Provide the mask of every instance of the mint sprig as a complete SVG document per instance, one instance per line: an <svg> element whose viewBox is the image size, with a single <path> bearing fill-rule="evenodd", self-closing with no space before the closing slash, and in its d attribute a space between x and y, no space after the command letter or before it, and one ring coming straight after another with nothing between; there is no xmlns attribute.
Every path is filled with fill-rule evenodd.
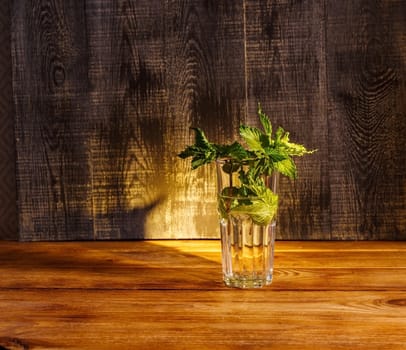
<svg viewBox="0 0 406 350"><path fill-rule="evenodd" d="M195 133L195 143L185 148L178 156L183 159L192 157L191 165L193 170L203 165L211 163L220 158L227 159L222 169L227 173L233 173L238 172L241 186L237 188L231 185L223 190L219 199L219 211L221 216L225 218L232 214L242 214L249 215L256 224L265 225L270 223L276 214L278 203L278 196L267 187L262 177L271 175L274 171L293 179L297 178L297 169L292 157L304 155L315 152L307 150L303 145L294 143L289 140L289 133L279 126L274 134L270 120L259 105L258 114L263 130L252 126L241 125L239 129L240 135L247 147L236 141L231 144L222 145L210 142L202 130L198 128L192 128Z"/></svg>

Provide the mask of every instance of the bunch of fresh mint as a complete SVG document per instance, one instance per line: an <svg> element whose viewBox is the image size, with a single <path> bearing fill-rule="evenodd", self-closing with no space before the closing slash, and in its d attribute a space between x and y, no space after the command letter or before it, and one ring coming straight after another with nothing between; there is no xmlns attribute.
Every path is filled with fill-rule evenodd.
<svg viewBox="0 0 406 350"><path fill-rule="evenodd" d="M265 185L264 176L270 176L274 171L293 179L297 178L297 169L292 157L315 152L307 150L303 145L290 142L288 133L280 126L273 135L271 122L259 105L258 114L263 130L253 127L241 125L239 129L240 134L247 147L236 141L232 144L222 145L209 142L203 131L198 128L192 128L195 132L195 143L185 148L178 156L183 159L192 157L191 165L193 169L220 159L224 159L223 171L228 174L237 173L241 183L240 187L231 186L223 189L219 197L219 212L222 217L227 218L231 214L237 215L242 214L249 215L256 224L263 225L268 225L276 214L278 203L278 196Z"/></svg>

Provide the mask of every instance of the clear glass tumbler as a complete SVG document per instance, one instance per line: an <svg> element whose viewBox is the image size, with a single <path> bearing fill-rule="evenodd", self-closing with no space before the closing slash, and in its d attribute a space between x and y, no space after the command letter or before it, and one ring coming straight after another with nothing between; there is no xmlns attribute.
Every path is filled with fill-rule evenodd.
<svg viewBox="0 0 406 350"><path fill-rule="evenodd" d="M251 196L241 196L236 189L241 188L241 178L238 171L230 171L230 164L225 165L228 160L217 160L216 164L218 188L218 208L220 219L223 279L225 284L230 287L245 288L259 288L271 284L273 275L274 248L276 231L276 215L273 215L273 219L265 225L259 223L251 213L228 210L228 206L232 206L232 203L250 203L255 202L256 198ZM276 194L278 182L278 172L262 178L267 187Z"/></svg>

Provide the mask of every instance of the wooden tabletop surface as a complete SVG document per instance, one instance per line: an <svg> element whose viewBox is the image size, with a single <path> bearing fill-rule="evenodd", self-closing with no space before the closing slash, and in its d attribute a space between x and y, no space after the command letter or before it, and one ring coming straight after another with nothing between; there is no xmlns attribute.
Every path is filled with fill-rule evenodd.
<svg viewBox="0 0 406 350"><path fill-rule="evenodd" d="M256 290L227 289L222 283L219 240L193 241L85 242L37 243L0 242L0 349L211 349L356 349L406 349L406 242L276 242L274 280L272 286Z"/></svg>

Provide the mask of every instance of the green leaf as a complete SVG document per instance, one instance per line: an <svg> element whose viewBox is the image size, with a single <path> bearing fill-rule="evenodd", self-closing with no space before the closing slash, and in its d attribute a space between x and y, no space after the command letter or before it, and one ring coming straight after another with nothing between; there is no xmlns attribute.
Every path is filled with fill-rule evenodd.
<svg viewBox="0 0 406 350"><path fill-rule="evenodd" d="M272 148L268 148L266 149L265 150L266 154L270 160L270 161L275 162L283 161L289 157L287 154L280 149Z"/></svg>
<svg viewBox="0 0 406 350"><path fill-rule="evenodd" d="M233 215L238 214L242 214L249 215L256 224L265 226L269 224L274 218L276 214L278 205L278 196L271 191L270 189L266 189L262 196L254 199L251 198L251 203L247 205L240 205L233 207L229 214Z"/></svg>
<svg viewBox="0 0 406 350"><path fill-rule="evenodd" d="M253 127L241 125L239 130L246 147L236 141L231 144L220 145L210 142L202 130L198 128L192 128L195 132L195 143L178 154L180 158L192 158L191 165L193 169L212 162L219 158L225 158L229 160L222 170L231 175L237 173L241 183L240 187L229 187L219 198L219 212L222 217L227 217L231 214L247 214L257 223L261 225L267 224L274 218L277 208L277 195L265 186L263 175L271 175L274 170L292 179L297 178L297 169L292 157L304 155L315 151L309 151L302 145L290 142L289 133L279 126L273 136L272 123L258 104L258 114L263 130Z"/></svg>
<svg viewBox="0 0 406 350"><path fill-rule="evenodd" d="M262 133L261 132L258 128L241 125L240 128L240 134L251 150L256 151L263 151L262 143L261 141L261 137Z"/></svg>
<svg viewBox="0 0 406 350"><path fill-rule="evenodd" d="M285 141L287 142L283 142L282 145L284 148L287 154L288 154L291 156L302 156L306 154L313 153L314 151L315 150L309 151L303 146L304 145L289 142Z"/></svg>
<svg viewBox="0 0 406 350"><path fill-rule="evenodd" d="M275 134L275 138L274 143L275 145L279 145L281 141L281 139L285 133L284 129L282 127L278 127L276 132Z"/></svg>
<svg viewBox="0 0 406 350"><path fill-rule="evenodd" d="M193 147L191 146L187 146L186 149L179 153L178 156L179 157L183 159L185 159L194 155L195 153L195 151Z"/></svg>
<svg viewBox="0 0 406 350"><path fill-rule="evenodd" d="M289 132L286 132L283 128L279 127L276 133L275 141L275 145L276 149L278 149L289 156L302 156L306 154L312 153L316 152L314 150L310 151L307 150L306 147L300 144L290 142L289 139Z"/></svg>
<svg viewBox="0 0 406 350"><path fill-rule="evenodd" d="M205 164L211 163L213 161L217 158L217 149L213 144L208 141L204 133L201 129L197 128L192 128L195 132L195 144L191 146L187 146L185 150L178 154L179 157L183 159L190 157L192 157L191 166L193 170Z"/></svg>
<svg viewBox="0 0 406 350"><path fill-rule="evenodd" d="M297 177L297 171L296 166L294 162L291 158L287 158L287 159L280 161L274 163L275 170L288 177L292 179L298 178Z"/></svg>
<svg viewBox="0 0 406 350"><path fill-rule="evenodd" d="M217 154L218 152L219 157L225 157L225 158L229 157L234 158L240 160L247 158L248 154L247 152L241 144L237 142L232 143L234 144L228 145L214 145L217 149Z"/></svg>
<svg viewBox="0 0 406 350"><path fill-rule="evenodd" d="M195 131L195 145L198 147L205 148L209 148L211 147L211 143L208 140L204 132L199 128L193 128L191 129Z"/></svg>
<svg viewBox="0 0 406 350"><path fill-rule="evenodd" d="M205 164L207 164L211 162L210 160L204 157L194 156L196 157L193 157L191 162L191 166L193 170Z"/></svg>
<svg viewBox="0 0 406 350"><path fill-rule="evenodd" d="M260 119L262 125L266 135L270 137L271 137L272 133L272 125L269 118L268 117L262 110L260 104L258 107L258 115Z"/></svg>

